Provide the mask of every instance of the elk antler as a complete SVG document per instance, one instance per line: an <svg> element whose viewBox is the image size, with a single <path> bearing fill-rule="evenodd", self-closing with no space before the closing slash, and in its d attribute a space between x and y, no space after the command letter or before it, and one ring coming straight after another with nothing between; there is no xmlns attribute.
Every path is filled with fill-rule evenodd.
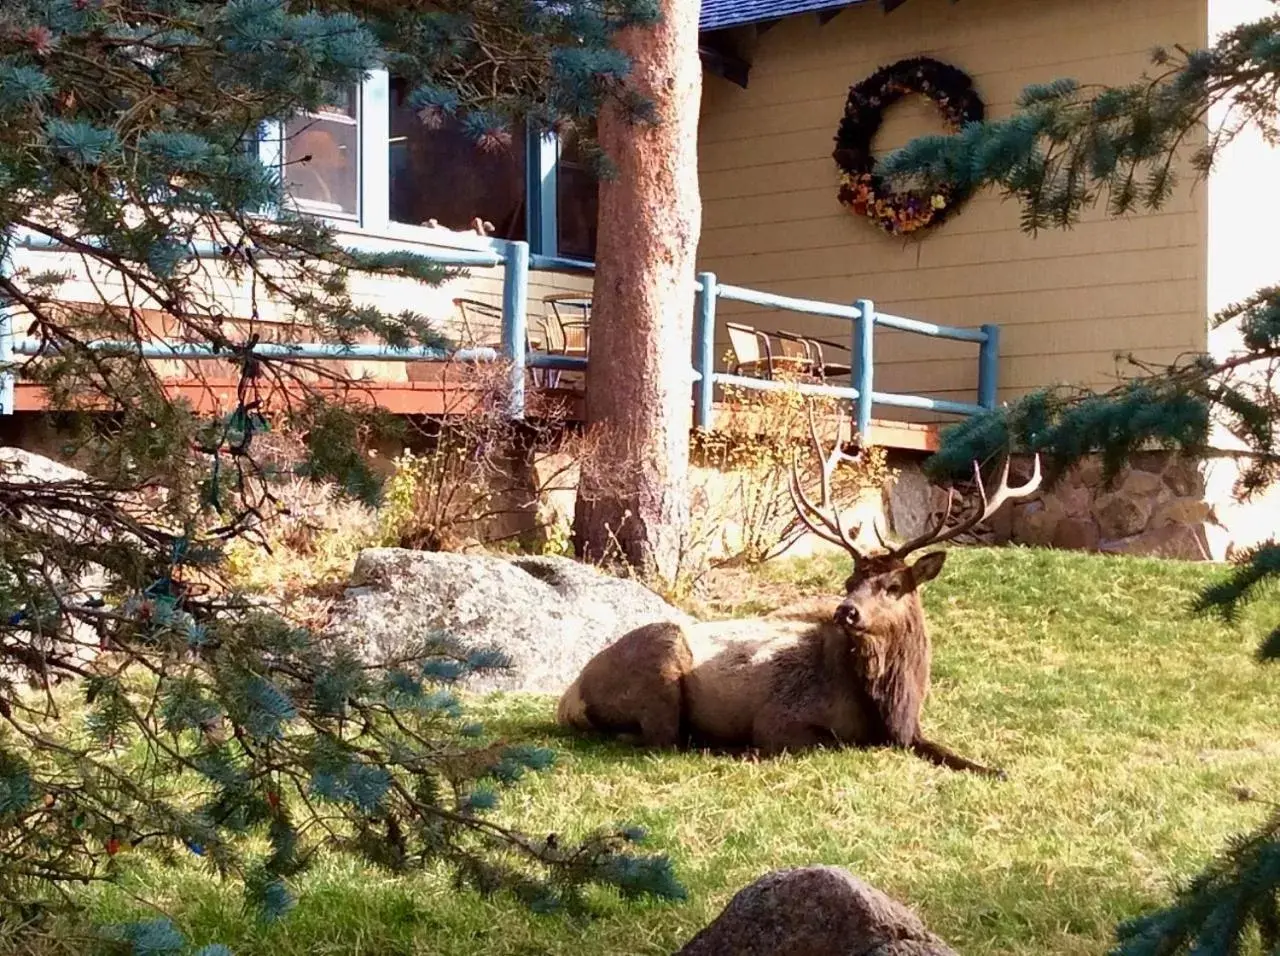
<svg viewBox="0 0 1280 956"><path fill-rule="evenodd" d="M789 486L791 497L799 518L808 529L825 540L841 546L857 559L864 556L856 541L857 528L851 533L846 530L832 496L832 475L842 461L857 460L843 451L844 424L842 419L837 427L836 441L829 455L825 453L819 436L812 405L808 404L808 414L810 435L814 450L821 464L821 505L815 505L805 492L801 480L794 451L792 457Z"/></svg>
<svg viewBox="0 0 1280 956"><path fill-rule="evenodd" d="M876 529L876 534L891 557L901 559L912 552L924 547L945 543L965 533L981 523L990 519L1006 502L1028 497L1037 491L1042 481L1039 453L1034 456L1033 473L1027 482L1017 488L1009 488L1010 459L1006 457L999 485L994 494L989 497L984 486L978 462L974 461L974 477L983 506L979 512L950 529L943 530L952 512L954 501L954 491L949 489L945 511L936 525L921 535L891 549L886 545Z"/></svg>

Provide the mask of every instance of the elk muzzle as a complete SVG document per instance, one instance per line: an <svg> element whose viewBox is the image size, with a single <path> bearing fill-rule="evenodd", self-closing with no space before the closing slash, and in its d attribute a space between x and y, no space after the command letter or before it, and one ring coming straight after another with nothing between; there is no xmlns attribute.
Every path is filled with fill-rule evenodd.
<svg viewBox="0 0 1280 956"><path fill-rule="evenodd" d="M846 630L852 631L860 629L862 624L862 615L856 603L852 600L846 598L836 609L833 616L833 620L836 625Z"/></svg>

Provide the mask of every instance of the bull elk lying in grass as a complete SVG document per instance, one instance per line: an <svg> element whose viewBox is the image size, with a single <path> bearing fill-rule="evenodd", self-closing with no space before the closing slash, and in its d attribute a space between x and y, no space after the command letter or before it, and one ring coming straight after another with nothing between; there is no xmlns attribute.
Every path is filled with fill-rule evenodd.
<svg viewBox="0 0 1280 956"><path fill-rule="evenodd" d="M574 729L637 736L648 746L751 747L766 755L824 745L901 746L941 766L1004 778L1003 771L979 765L922 736L919 715L930 685L931 648L918 588L941 572L946 552L932 551L907 564L911 553L952 540L995 514L1006 502L1034 494L1042 480L1038 455L1031 479L1017 489L1009 488L1009 464L1006 460L998 490L988 497L977 464L974 468L981 505L972 516L947 530L954 494L939 522L922 535L877 555L862 552L832 504L832 475L846 456L839 433L830 455L825 455L815 426L810 431L821 466L821 505L815 505L805 493L793 458L790 480L791 497L801 520L812 532L846 549L854 561L843 599L827 598L792 605L765 617L692 624L657 623L632 630L594 656L559 701L557 722Z"/></svg>

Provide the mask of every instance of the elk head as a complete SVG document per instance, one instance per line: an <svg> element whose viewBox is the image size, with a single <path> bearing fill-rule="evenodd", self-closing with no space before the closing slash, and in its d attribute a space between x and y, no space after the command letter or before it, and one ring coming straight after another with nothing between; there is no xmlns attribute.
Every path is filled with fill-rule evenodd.
<svg viewBox="0 0 1280 956"><path fill-rule="evenodd" d="M1040 457L1035 455L1032 477L1019 488L1009 488L1010 461L1006 458L998 488L990 496L985 489L978 463L974 462L974 476L981 505L970 517L947 529L956 494L949 489L946 507L940 519L924 533L897 546L888 547L875 529L883 551L874 554L864 550L857 541L859 529L848 531L833 501L832 478L841 462L855 460L843 450L843 424L838 428L835 443L829 453L824 450L811 407L809 417L811 442L820 464L821 501L815 504L805 491L793 456L789 488L800 521L817 536L843 547L854 559L853 571L844 584L845 596L834 613L834 623L850 634L889 638L923 628L923 612L918 593L919 586L939 575L945 560L945 551L930 551L909 564L906 559L915 552L951 541L992 517L1008 501L1029 497L1037 491L1041 482Z"/></svg>

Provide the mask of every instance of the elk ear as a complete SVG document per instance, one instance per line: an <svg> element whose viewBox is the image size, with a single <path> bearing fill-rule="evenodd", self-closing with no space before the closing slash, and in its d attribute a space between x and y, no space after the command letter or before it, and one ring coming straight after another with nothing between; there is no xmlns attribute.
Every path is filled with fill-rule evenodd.
<svg viewBox="0 0 1280 956"><path fill-rule="evenodd" d="M927 554L918 559L910 568L911 574L916 586L931 580L939 574L943 566L947 554L944 550Z"/></svg>

